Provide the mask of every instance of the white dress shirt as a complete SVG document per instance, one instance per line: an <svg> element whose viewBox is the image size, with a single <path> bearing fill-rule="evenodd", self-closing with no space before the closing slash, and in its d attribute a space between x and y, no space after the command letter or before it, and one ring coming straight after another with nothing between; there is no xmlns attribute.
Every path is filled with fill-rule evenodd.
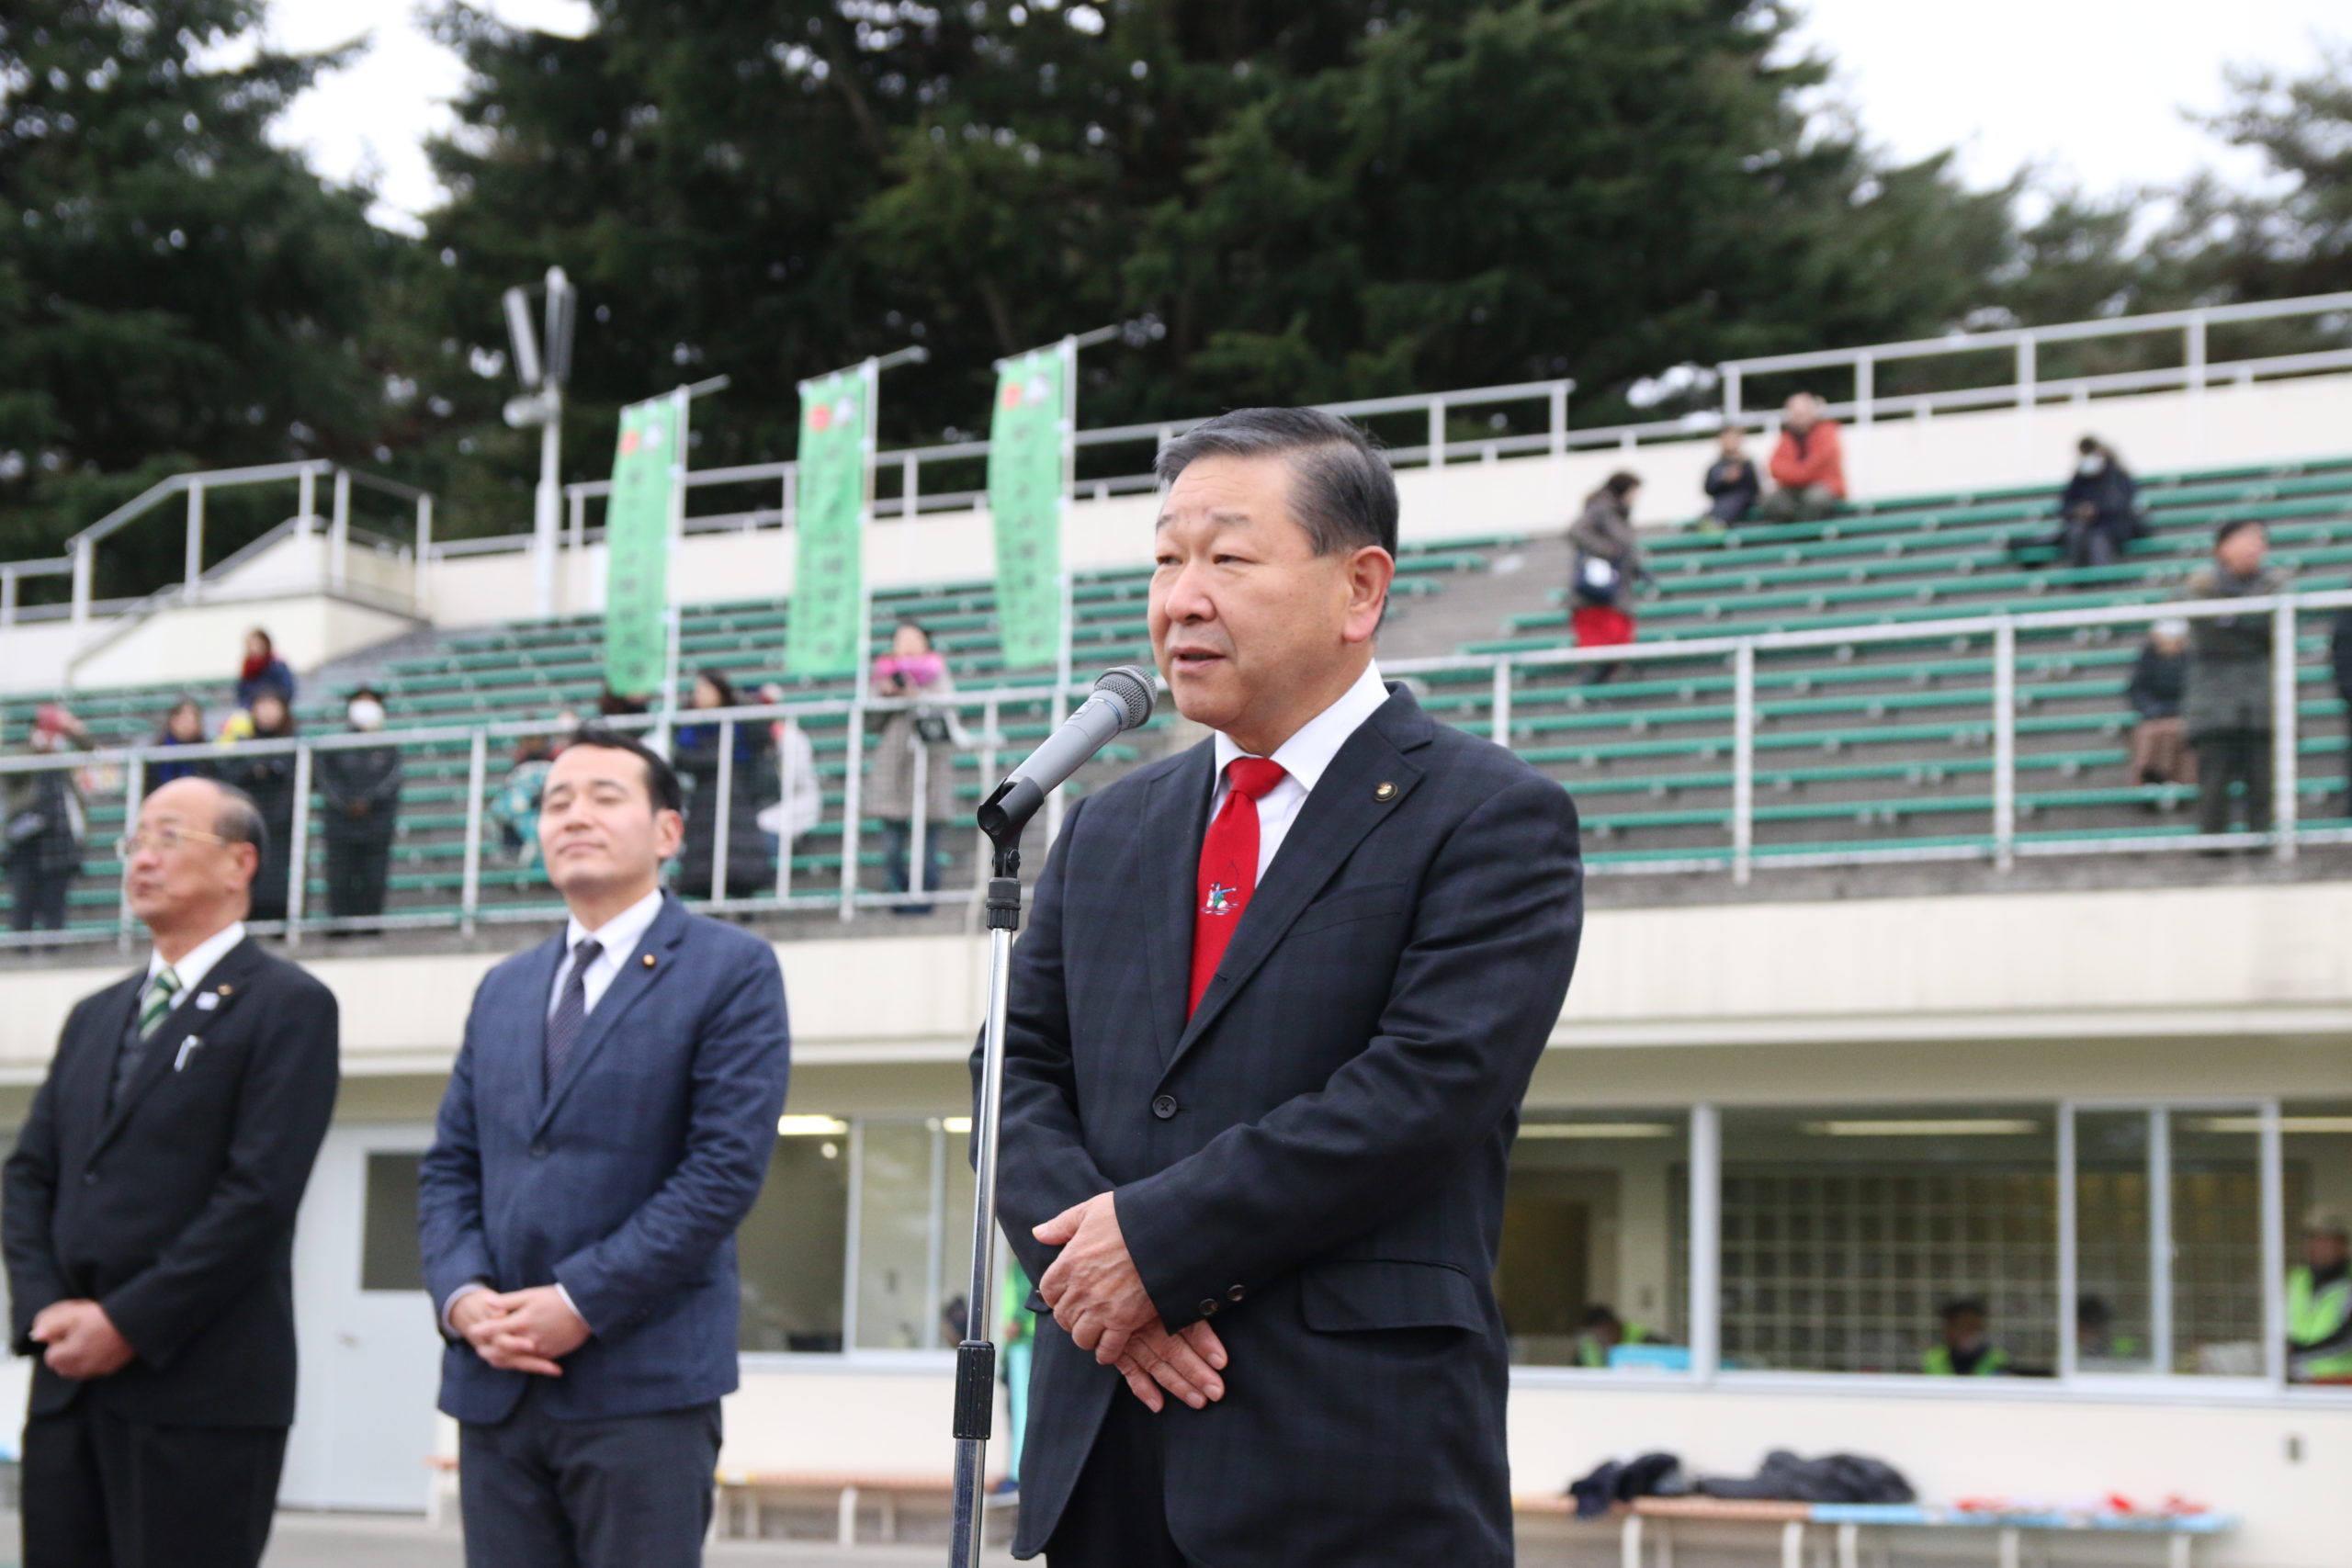
<svg viewBox="0 0 2352 1568"><path fill-rule="evenodd" d="M1260 840L1257 876L1261 882L1306 800L1343 745L1390 697L1374 660L1337 701L1301 728L1273 753L1271 759L1284 770L1284 778L1257 802ZM1214 736L1216 781L1209 806L1210 821L1222 807L1231 786L1225 769L1232 761L1250 754L1221 731Z"/></svg>
<svg viewBox="0 0 2352 1568"><path fill-rule="evenodd" d="M662 909L664 894L660 887L592 932L574 916L568 921L563 948L548 1000L547 1012L551 1016L572 971L574 951L582 941L594 937L601 949L585 972L582 982L585 1016L592 1014L622 966L623 961L638 945ZM457 1337L450 1312L462 1298L490 1288L486 1281L473 1280L454 1289L442 1305L441 1321L446 1333ZM568 1292L559 1281L555 1287L568 1307L579 1313Z"/></svg>
<svg viewBox="0 0 2352 1568"><path fill-rule="evenodd" d="M600 951L589 965L583 979L584 1014L592 1014L623 964L646 933L661 910L664 895L659 886L651 893L592 932L582 925L576 916L568 920L564 947L547 1003L547 1013L551 1016L572 971L573 954L582 941L594 937L600 944Z"/></svg>
<svg viewBox="0 0 2352 1568"><path fill-rule="evenodd" d="M198 944L177 961L167 965L159 952L152 951L146 982L141 992L142 1004L157 975L166 966L171 967L178 986L175 1008L195 994L204 978L226 954L245 939L247 930L242 920L233 922Z"/></svg>

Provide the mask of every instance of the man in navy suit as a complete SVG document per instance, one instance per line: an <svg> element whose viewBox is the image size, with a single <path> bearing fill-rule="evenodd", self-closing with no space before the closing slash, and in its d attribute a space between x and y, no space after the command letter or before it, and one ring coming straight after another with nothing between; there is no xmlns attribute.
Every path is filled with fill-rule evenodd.
<svg viewBox="0 0 2352 1568"><path fill-rule="evenodd" d="M439 1408L461 1423L458 1474L469 1564L481 1568L663 1568L700 1562L720 1439L719 1398L738 1387L738 1277L733 1235L754 1201L769 1164L787 1078L788 1038L781 974L771 948L742 930L687 912L659 883L684 831L679 783L666 761L634 739L591 728L576 735L547 775L538 826L545 863L571 915L564 935L498 964L481 984L421 1177L420 1215L424 1271L447 1338Z"/></svg>
<svg viewBox="0 0 2352 1568"><path fill-rule="evenodd" d="M1158 661L1180 710L1215 736L1072 806L1041 880L1012 974L999 1215L1052 1316L1038 1319L1015 1552L1067 1568L1295 1568L1307 1564L1509 1564L1513 1543L1504 1427L1508 1348L1491 1285L1519 1101L1560 1015L1582 924L1576 813L1564 791L1500 748L1430 720L1404 688L1381 682L1372 649L1395 569L1397 500L1387 465L1351 424L1307 410L1245 410L1212 421L1165 446L1149 619Z"/></svg>

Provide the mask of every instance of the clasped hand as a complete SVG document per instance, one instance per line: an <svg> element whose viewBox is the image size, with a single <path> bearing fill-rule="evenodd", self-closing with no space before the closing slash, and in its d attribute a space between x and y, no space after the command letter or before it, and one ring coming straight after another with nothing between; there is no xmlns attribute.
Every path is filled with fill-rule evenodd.
<svg viewBox="0 0 2352 1568"><path fill-rule="evenodd" d="M1092 1351L1100 1364L1116 1366L1136 1396L1155 1413L1164 1409L1163 1389L1196 1410L1223 1397L1227 1351L1204 1320L1173 1333L1167 1330L1126 1249L1116 1215L1114 1195L1106 1191L1033 1228L1037 1241L1064 1249L1039 1280L1038 1292L1080 1348Z"/></svg>
<svg viewBox="0 0 2352 1568"><path fill-rule="evenodd" d="M72 1299L52 1303L35 1316L28 1337L44 1345L43 1362L59 1376L80 1381L109 1376L129 1363L137 1354L96 1301Z"/></svg>
<svg viewBox="0 0 2352 1568"><path fill-rule="evenodd" d="M450 1309L451 1325L469 1344L491 1367L548 1377L561 1377L560 1359L590 1338L590 1328L554 1286L548 1285L505 1292L480 1290L462 1296Z"/></svg>

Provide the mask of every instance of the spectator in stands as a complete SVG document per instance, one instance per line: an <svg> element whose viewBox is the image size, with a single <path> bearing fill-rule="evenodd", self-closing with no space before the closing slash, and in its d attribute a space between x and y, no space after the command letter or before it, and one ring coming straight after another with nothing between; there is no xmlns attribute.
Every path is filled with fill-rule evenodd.
<svg viewBox="0 0 2352 1568"><path fill-rule="evenodd" d="M1922 1359L1922 1372L1931 1376L1994 1376L2007 1374L2011 1364L2007 1353L1991 1341L1988 1332L1988 1311L1983 1299L1971 1297L1947 1302L1940 1313L1943 1327L1943 1341L1930 1348Z"/></svg>
<svg viewBox="0 0 2352 1568"><path fill-rule="evenodd" d="M935 651L927 630L908 620L895 627L891 652L874 661L872 689L876 697L914 700L884 715L865 788L864 812L882 820L889 891L930 891L937 886L937 851L954 811L954 761L960 733L953 709L944 704L955 689L944 657ZM920 808L928 821L922 866L910 866L913 817ZM909 914L927 911L926 905L896 906ZM919 759L923 779L919 801L916 781Z"/></svg>
<svg viewBox="0 0 2352 1568"><path fill-rule="evenodd" d="M515 749L509 773L490 804L488 812L500 836L502 846L514 864L525 868L537 863L538 849L537 827L543 784L555 754L555 743L547 736L524 737Z"/></svg>
<svg viewBox="0 0 2352 1568"><path fill-rule="evenodd" d="M2288 1286L2289 1377L2295 1382L2352 1382L2352 1274L2347 1274L2347 1261L2352 1259L2352 1228L2342 1214L2324 1211L2312 1214L2305 1223L2305 1264L2290 1272Z"/></svg>
<svg viewBox="0 0 2352 1568"><path fill-rule="evenodd" d="M328 912L334 917L373 917L383 912L403 775L403 761L397 746L323 749L314 753L315 771L323 802ZM355 734L381 730L386 716L380 694L364 684L349 694L346 719Z"/></svg>
<svg viewBox="0 0 2352 1568"><path fill-rule="evenodd" d="M2132 777L2140 784L2194 784L2197 771L2181 714L2188 680L2188 622L2174 617L2156 621L2135 662L2125 694L2138 719L2132 737L2129 766Z"/></svg>
<svg viewBox="0 0 2352 1568"><path fill-rule="evenodd" d="M236 692L236 707L249 713L262 690L275 688L289 705L299 687L291 669L277 656L269 632L256 626L247 633Z"/></svg>
<svg viewBox="0 0 2352 1568"><path fill-rule="evenodd" d="M2079 440L2077 466L2058 501L2061 524L2060 544L2068 568L2105 567L2116 563L2140 530L2136 506L2137 483L2109 446L2086 434Z"/></svg>
<svg viewBox="0 0 2352 1568"><path fill-rule="evenodd" d="M766 725L753 720L733 726L726 846L725 891L728 897L750 897L774 884L774 873L756 821L763 795L763 757L772 745ZM708 897L713 885L716 833L718 810L722 725L711 722L682 725L675 731L674 763L690 785L677 889L686 897ZM689 701L691 710L713 710L744 706L726 675L712 668L696 673Z"/></svg>
<svg viewBox="0 0 2352 1568"><path fill-rule="evenodd" d="M1572 627L1577 648L1619 646L1634 642L1636 634L1630 608L1634 596L1634 580L1649 576L1630 514L1642 482L1637 476L1621 469L1586 498L1583 511L1566 534L1572 553L1570 595ZM1606 682L1622 667L1616 662L1589 665L1587 677L1588 683Z"/></svg>
<svg viewBox="0 0 2352 1568"><path fill-rule="evenodd" d="M600 716L607 717L643 715L650 711L652 698L649 695L631 696L621 694L607 688L599 694L597 708Z"/></svg>
<svg viewBox="0 0 2352 1568"><path fill-rule="evenodd" d="M1581 1319L1580 1331L1576 1339L1577 1365L1591 1369L1605 1369L1611 1365L1611 1351L1619 1346L1642 1343L1647 1336L1640 1325L1628 1325L1607 1304L1597 1303L1588 1307Z"/></svg>
<svg viewBox="0 0 2352 1568"><path fill-rule="evenodd" d="M1822 417L1822 401L1809 392L1792 395L1784 405L1781 435L1770 463L1770 477L1778 488L1763 497L1761 514L1774 523L1815 521L1827 517L1847 494L1839 425Z"/></svg>
<svg viewBox="0 0 2352 1568"><path fill-rule="evenodd" d="M2273 782L2272 616L2267 613L2195 618L2190 623L2188 681L2184 706L2186 728L2198 758L2199 832L2214 835L2231 830L2233 785L2243 785L2245 830L2262 834L2271 827ZM2177 597L2193 601L2266 596L2286 592L2287 575L2267 564L2267 529L2255 519L2240 517L2222 523L2217 530L2212 562L2192 572Z"/></svg>
<svg viewBox="0 0 2352 1568"><path fill-rule="evenodd" d="M87 814L79 782L71 768L57 767L1 774L5 781L5 852L11 890L11 926L15 932L64 930L71 885L80 872L87 829ZM89 743L83 722L58 704L41 704L36 712L28 735L28 748L34 754L52 754L67 748L86 748Z"/></svg>
<svg viewBox="0 0 2352 1568"><path fill-rule="evenodd" d="M206 744L203 706L193 696L182 696L173 705L151 742L159 749ZM203 761L169 761L151 759L146 765L145 775L150 790L187 776L210 776L213 764Z"/></svg>
<svg viewBox="0 0 2352 1568"><path fill-rule="evenodd" d="M2352 607L2337 612L2333 621L2331 639L2331 655L2337 692L2347 709L2347 729L2352 729ZM2352 816L2352 741L2347 741L2346 751L2347 773L2343 815Z"/></svg>
<svg viewBox="0 0 2352 1568"><path fill-rule="evenodd" d="M772 859L790 854L794 841L820 824L823 807L822 791L811 740L793 717L777 718L771 726L775 774L763 792L775 797L760 813L758 819ZM784 702L786 694L780 683L768 682L760 689L761 701L773 705Z"/></svg>
<svg viewBox="0 0 2352 1568"><path fill-rule="evenodd" d="M282 920L288 916L292 827L296 805L294 787L296 756L290 750L225 760L215 775L243 791L260 811L266 829L260 864L251 886L249 919L258 921ZM251 739L283 740L294 738L298 728L287 694L276 686L265 686L254 692L249 710Z"/></svg>
<svg viewBox="0 0 2352 1568"><path fill-rule="evenodd" d="M1761 480L1754 463L1745 453L1745 434L1737 425L1727 425L1719 434L1719 456L1704 476L1703 490L1710 498L1710 506L1698 525L1704 531L1718 531L1737 525L1754 506L1761 491Z"/></svg>

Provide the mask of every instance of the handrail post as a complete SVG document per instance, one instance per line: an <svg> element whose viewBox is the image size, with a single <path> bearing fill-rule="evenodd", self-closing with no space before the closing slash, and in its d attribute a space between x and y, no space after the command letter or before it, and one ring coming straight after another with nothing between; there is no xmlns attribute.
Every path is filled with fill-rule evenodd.
<svg viewBox="0 0 2352 1568"><path fill-rule="evenodd" d="M1753 859L1755 727L1756 723L1756 649L1752 640L1743 640L1736 650L1734 667L1735 682L1732 829L1733 874L1736 885L1745 886L1751 880Z"/></svg>
<svg viewBox="0 0 2352 1568"><path fill-rule="evenodd" d="M429 618L431 611L431 580L433 547L433 501L431 496L420 494L416 501L415 553L412 595L416 610Z"/></svg>
<svg viewBox="0 0 2352 1568"><path fill-rule="evenodd" d="M469 761L466 824L461 890L461 928L468 937L474 933L479 908L481 863L481 834L487 765L487 729L476 727L471 736Z"/></svg>
<svg viewBox="0 0 2352 1568"><path fill-rule="evenodd" d="M919 496L919 458L910 448L901 460L902 484L901 514L909 519L918 514Z"/></svg>
<svg viewBox="0 0 2352 1568"><path fill-rule="evenodd" d="M185 547L183 599L192 604L198 597L202 572L204 522L204 488L200 481L191 483L188 488Z"/></svg>
<svg viewBox="0 0 2352 1568"><path fill-rule="evenodd" d="M6 629L12 626L16 619L18 578L13 567L0 567L0 629Z"/></svg>
<svg viewBox="0 0 2352 1568"><path fill-rule="evenodd" d="M731 793L736 721L730 717L719 721L719 749L714 783L717 800L712 823L712 857L709 897L713 903L722 902L728 896L727 874L729 868L729 836L731 826Z"/></svg>
<svg viewBox="0 0 2352 1568"><path fill-rule="evenodd" d="M1428 418L1428 431L1429 466L1433 468L1442 468L1445 461L1445 431L1446 401L1442 396L1431 398Z"/></svg>
<svg viewBox="0 0 2352 1568"><path fill-rule="evenodd" d="M2034 406L2036 400L2035 385L2037 373L2037 346L2035 339L2029 335L2018 339L2016 350L2016 404L2019 409L2030 410Z"/></svg>
<svg viewBox="0 0 2352 1568"><path fill-rule="evenodd" d="M1738 425L1743 420L1743 371L1736 364L1725 364L1720 370L1724 390L1724 423L1728 425Z"/></svg>
<svg viewBox="0 0 2352 1568"><path fill-rule="evenodd" d="M1873 423L1874 377L1874 358L1866 351L1857 355L1855 371L1856 423L1858 427L1868 427Z"/></svg>
<svg viewBox="0 0 2352 1568"><path fill-rule="evenodd" d="M2296 858L2299 807L2298 775L2298 669L2295 607L2290 600L2281 604L2273 611L2274 801L2274 842L2276 858L2284 863Z"/></svg>
<svg viewBox="0 0 2352 1568"><path fill-rule="evenodd" d="M2015 678L2016 633L2014 626L2006 616L1996 620L1994 636L1994 776L1993 827L1996 869L2006 873L2013 868L2016 833Z"/></svg>
<svg viewBox="0 0 2352 1568"><path fill-rule="evenodd" d="M311 536L315 516L315 465L303 467L298 479L298 503L295 537L307 540Z"/></svg>
<svg viewBox="0 0 2352 1568"><path fill-rule="evenodd" d="M1507 750L1512 749L1512 695L1511 663L1508 657L1498 658L1494 667L1490 707L1490 739Z"/></svg>
<svg viewBox="0 0 2352 1568"><path fill-rule="evenodd" d="M329 572L331 586L339 591L345 586L347 562L350 496L350 473L338 466L334 470L333 491L333 513L329 538Z"/></svg>
<svg viewBox="0 0 2352 1568"><path fill-rule="evenodd" d="M797 748L792 742L797 738L797 722L789 716L767 721L776 732L775 739L778 761L779 796L785 810L784 829L777 836L775 894L779 906L787 902L790 897L795 835L791 830L789 813L798 782L796 770Z"/></svg>
<svg viewBox="0 0 2352 1568"><path fill-rule="evenodd" d="M125 777L125 812L126 834L135 825L138 810L143 800L146 762L146 754L143 749L133 750L127 764ZM118 947L127 952L131 945L138 922L130 905L126 878L121 888L118 918Z"/></svg>
<svg viewBox="0 0 2352 1568"><path fill-rule="evenodd" d="M865 705L862 697L853 700L848 716L847 768L845 778L839 897L839 919L846 923L854 918L859 868Z"/></svg>
<svg viewBox="0 0 2352 1568"><path fill-rule="evenodd" d="M2200 392L2205 388L2207 359L2207 318L2202 310L2193 310L2184 328L2186 369L2188 389Z"/></svg>
<svg viewBox="0 0 2352 1568"><path fill-rule="evenodd" d="M906 852L907 894L918 894L928 890L931 848L928 840L929 746L923 742L919 726L910 731L913 743L912 772L910 776L909 837Z"/></svg>
<svg viewBox="0 0 2352 1568"><path fill-rule="evenodd" d="M78 537L72 542L72 582L71 624L77 633L86 628L92 610L95 544L85 537Z"/></svg>
<svg viewBox="0 0 2352 1568"><path fill-rule="evenodd" d="M287 892L286 941L289 946L299 945L307 899L308 863L313 754L308 741L297 740L294 756L293 812L288 848L288 882Z"/></svg>
<svg viewBox="0 0 2352 1568"><path fill-rule="evenodd" d="M1567 403L1569 385L1566 381L1557 381L1550 389L1548 400L1550 454L1556 458L1565 456L1567 448Z"/></svg>

